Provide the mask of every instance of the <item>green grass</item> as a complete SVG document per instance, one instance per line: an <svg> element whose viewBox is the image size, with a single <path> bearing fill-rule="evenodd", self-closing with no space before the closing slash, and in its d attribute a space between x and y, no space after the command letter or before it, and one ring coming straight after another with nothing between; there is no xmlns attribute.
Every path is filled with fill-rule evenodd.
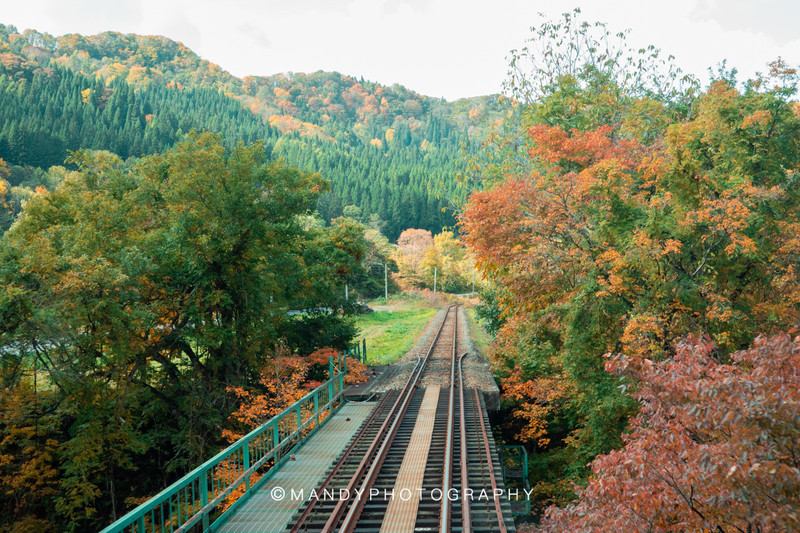
<svg viewBox="0 0 800 533"><path fill-rule="evenodd" d="M410 296L391 297L388 302L381 300L370 303L370 307L381 306L391 307L391 310L377 310L372 313L359 316L355 322L359 330L359 337L367 339L367 360L369 365L386 365L395 362L412 349L418 339L438 309L424 299Z"/></svg>
<svg viewBox="0 0 800 533"><path fill-rule="evenodd" d="M466 311L469 323L470 334L476 346L482 355L486 356L488 352L488 346L492 339L483 327L478 318L474 307L467 307Z"/></svg>

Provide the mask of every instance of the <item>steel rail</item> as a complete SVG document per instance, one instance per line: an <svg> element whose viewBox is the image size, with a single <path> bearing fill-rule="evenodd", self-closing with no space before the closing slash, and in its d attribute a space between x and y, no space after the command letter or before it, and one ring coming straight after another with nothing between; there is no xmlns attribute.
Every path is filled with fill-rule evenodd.
<svg viewBox="0 0 800 533"><path fill-rule="evenodd" d="M466 491L469 487L466 428L464 392L463 371L462 362L467 353L463 353L459 358L458 362L459 382L460 423L460 446L461 484L462 525L462 533L472 533L472 525L470 503L465 497Z"/></svg>
<svg viewBox="0 0 800 533"><path fill-rule="evenodd" d="M352 495L365 470L372 460L378 446L383 441L385 436L392 431L398 418L406 411L402 408L407 404L408 388L408 383L398 396L386 417L367 451L364 455L346 488L345 494ZM338 500L336 506L323 527L323 531L333 531L336 525L339 521L347 506L352 498ZM413 377L416 373L422 362L418 360L417 364L412 372Z"/></svg>
<svg viewBox="0 0 800 533"><path fill-rule="evenodd" d="M447 432L447 437L445 451L444 472L442 484L442 501L440 513L440 531L451 531L451 512L450 491L452 487L453 438L454 436L454 402L457 338L458 314L456 310L456 316L455 325L453 333L453 342L448 409Z"/></svg>
<svg viewBox="0 0 800 533"><path fill-rule="evenodd" d="M323 492L350 457L355 449L355 445L364 435L368 430L383 408L384 404L388 403L389 396L385 395L379 403L374 409L360 430L350 446L345 451L312 498L311 498L298 519L290 531L293 533L299 532L316 505L319 501L319 494Z"/></svg>
<svg viewBox="0 0 800 533"><path fill-rule="evenodd" d="M419 381L438 341L443 328L451 311L455 306L449 306L423 361L418 362L407 383L387 416L385 421L359 465L345 492L350 497L339 501L323 528L323 531L333 531L338 523L347 506L351 504L339 531L348 532L355 531L358 519L366 503L366 498L361 497L370 490L375 481L404 415ZM361 478L367 463L371 463L371 467L364 477L361 487L360 495L354 503L352 501L356 486ZM374 452L379 443L381 443L379 450ZM385 428L391 420L391 428Z"/></svg>
<svg viewBox="0 0 800 533"><path fill-rule="evenodd" d="M502 515L502 511L497 486L491 455L491 450L485 425L483 413L480 404L480 399L478 395L478 390L474 389L477 416L480 422L488 467L490 478L494 496L494 503L498 521L499 533L506 533L507 529Z"/></svg>
<svg viewBox="0 0 800 533"><path fill-rule="evenodd" d="M417 362L412 370L411 376L387 414L376 434L370 447L362 458L355 473L352 476L347 488L349 492L354 488L353 485L357 482L367 465L377 443L385 433L387 426L394 415L397 411L399 404L403 398L403 394L420 368L424 361L418 356ZM305 509L309 512L304 511L291 529L293 533L301 530L311 513L311 509ZM344 510L341 504L347 500L340 500L337 505L328 521L329 522L337 515L336 522L337 522ZM358 444L358 437L352 441L343 454L348 457L351 455ZM326 478L322 485L326 486L331 482L336 472L331 472ZM309 502L309 507L314 507L318 502L318 497ZM335 527L335 523L330 527L326 524L324 531L331 531ZM378 406L377 406L373 413L378 413ZM389 397L384 396L384 401ZM364 431L359 434L363 435Z"/></svg>

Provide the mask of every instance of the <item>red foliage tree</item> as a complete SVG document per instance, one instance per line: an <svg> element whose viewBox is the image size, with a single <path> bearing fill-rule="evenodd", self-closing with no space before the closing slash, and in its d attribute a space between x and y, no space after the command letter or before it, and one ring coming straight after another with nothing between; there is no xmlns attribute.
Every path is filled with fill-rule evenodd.
<svg viewBox="0 0 800 533"><path fill-rule="evenodd" d="M678 346L676 357L661 363L619 355L608 360L607 370L641 383L635 395L642 403L641 413L634 418L623 449L598 457L592 464L593 475L577 503L564 509L550 508L539 531L553 532L574 531L725 531L758 532L796 531L800 524L800 337L780 336L758 338L749 350L735 352L729 365L715 361L715 347L706 340L689 339Z"/></svg>

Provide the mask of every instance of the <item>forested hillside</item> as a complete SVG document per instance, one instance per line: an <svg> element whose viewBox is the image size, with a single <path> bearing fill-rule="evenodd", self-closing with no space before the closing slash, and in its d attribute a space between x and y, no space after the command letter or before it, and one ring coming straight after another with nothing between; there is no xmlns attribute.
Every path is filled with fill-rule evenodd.
<svg viewBox="0 0 800 533"><path fill-rule="evenodd" d="M392 240L410 226L436 231L455 222L445 197L455 186L454 178L461 153L482 139L501 115L497 98L485 97L451 103L422 96L400 86L387 87L335 73L287 74L239 79L201 58L179 43L163 38L109 32L89 37L74 34L56 37L30 30L19 33L15 27L0 25L0 156L10 164L10 186L49 186L44 171L55 165L63 165L69 151L85 148L108 150L126 159L164 151L190 130L219 132L226 147L263 138L270 158L282 158L301 169L318 172L331 181L331 192L321 197L317 208L327 221L341 215L348 205L358 206L364 222L375 216L386 222L383 232ZM11 200L16 209L28 192L18 187Z"/></svg>

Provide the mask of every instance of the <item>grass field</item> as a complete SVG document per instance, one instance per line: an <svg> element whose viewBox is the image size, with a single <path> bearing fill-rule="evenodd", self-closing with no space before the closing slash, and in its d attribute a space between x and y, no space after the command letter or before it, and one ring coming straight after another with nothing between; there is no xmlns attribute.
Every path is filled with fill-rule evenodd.
<svg viewBox="0 0 800 533"><path fill-rule="evenodd" d="M473 340L476 346L482 355L486 356L488 351L488 347L491 340L490 336L485 331L478 318L474 306L466 307L466 311L469 323L470 333Z"/></svg>
<svg viewBox="0 0 800 533"><path fill-rule="evenodd" d="M428 300L417 296L402 295L397 297L392 297L386 302L382 300L370 303L375 312L359 316L356 322L360 332L358 338L365 338L367 342L367 360L369 365L385 365L395 362L411 349L439 308Z"/></svg>

